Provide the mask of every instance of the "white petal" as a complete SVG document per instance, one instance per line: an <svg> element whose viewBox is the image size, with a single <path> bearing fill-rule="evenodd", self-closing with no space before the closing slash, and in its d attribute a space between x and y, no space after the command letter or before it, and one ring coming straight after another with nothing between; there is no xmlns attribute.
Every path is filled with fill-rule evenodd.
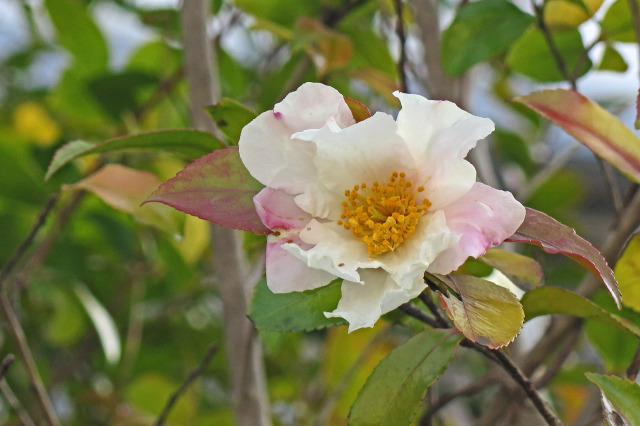
<svg viewBox="0 0 640 426"><path fill-rule="evenodd" d="M415 184L424 186L425 190L423 193L430 201L432 210L440 209L448 205L462 197L472 188L476 181L476 171L473 165L466 160L457 158L447 160L425 159L424 163L418 169L418 175L415 179Z"/></svg>
<svg viewBox="0 0 640 426"><path fill-rule="evenodd" d="M291 194L299 194L309 185L318 181L312 159L316 147L308 142L291 139L291 135L299 131L307 129L320 128L331 118L341 126L349 126L355 122L343 96L333 88L317 83L307 83L288 95L283 101L275 105L274 110L262 113L242 130L239 145L240 156L251 175L266 186L284 190Z"/></svg>
<svg viewBox="0 0 640 426"><path fill-rule="evenodd" d="M267 111L260 115L243 128L239 143L239 153L242 161L252 176L265 185L277 189L281 189L291 194L297 194L303 191L306 186L317 181L317 176L313 162L313 157L315 153L315 146L310 142L290 139L291 129L285 125L281 119L276 118L273 111Z"/></svg>
<svg viewBox="0 0 640 426"><path fill-rule="evenodd" d="M396 123L390 115L377 112L374 116L341 130L329 125L317 130L309 130L293 135L298 139L315 142L317 149L317 153L314 160L319 179L327 189L337 196L343 196L345 189L351 189L354 185L364 183L370 184L375 181L386 182L394 171L410 174L415 170L415 163L404 141L398 136Z"/></svg>
<svg viewBox="0 0 640 426"><path fill-rule="evenodd" d="M413 279L411 285L406 289L399 288L394 280L385 272L379 269L361 271L364 284L344 281L341 288L342 296L336 309L332 312L325 312L326 317L341 317L349 322L349 332L361 328L373 326L380 316L394 309L416 297L426 288L421 274Z"/></svg>
<svg viewBox="0 0 640 426"><path fill-rule="evenodd" d="M394 92L394 95L400 99L402 106L397 118L398 132L406 142L416 158L430 157L440 159L449 159L453 156L460 158L465 157L471 148L475 146L477 141L485 137L493 131L495 127L494 123L486 118L477 117L457 107L454 103L447 101L433 101L417 95Z"/></svg>
<svg viewBox="0 0 640 426"><path fill-rule="evenodd" d="M295 291L304 291L316 288L325 285L334 279L334 276L322 270L310 268L302 261L287 251L282 249L282 245L288 241L301 241L293 234L277 236L271 235L268 238L266 256L266 272L267 284L270 290L275 293L285 293Z"/></svg>
<svg viewBox="0 0 640 426"><path fill-rule="evenodd" d="M499 244L515 232L525 218L525 209L509 192L501 191L480 183L476 183L470 192L462 198L444 209L445 214L449 228L460 235L460 240L453 246L441 254L429 268L429 272L447 274L458 268L469 256L476 257L481 256L490 246Z"/></svg>
<svg viewBox="0 0 640 426"><path fill-rule="evenodd" d="M302 260L311 268L322 269L338 277L355 282L362 282L359 273L359 268L377 268L383 266L380 261L371 259L367 251L366 245L342 227L333 222L321 223L314 219L299 233L302 241L312 247L308 249L296 244L285 244L283 248Z"/></svg>
<svg viewBox="0 0 640 426"><path fill-rule="evenodd" d="M412 281L416 275L422 276L425 271L438 255L457 243L460 237L448 228L444 213L438 210L434 214L422 217L415 232L393 252L389 252L379 257L383 264L382 268L387 271L401 288L407 288L412 285Z"/></svg>

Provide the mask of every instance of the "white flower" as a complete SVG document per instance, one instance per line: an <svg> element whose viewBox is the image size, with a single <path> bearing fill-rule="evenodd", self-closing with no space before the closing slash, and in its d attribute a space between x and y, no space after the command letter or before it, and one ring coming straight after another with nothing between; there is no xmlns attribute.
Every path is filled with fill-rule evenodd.
<svg viewBox="0 0 640 426"><path fill-rule="evenodd" d="M240 156L250 173L266 187L254 199L259 217L273 233L268 237L266 260L267 285L275 293L307 290L323 286L338 277L343 279L341 299L336 310L325 315L345 318L350 324L349 331L373 325L381 315L407 302L424 290L423 271L446 274L455 270L470 256L477 257L515 232L525 217L524 207L509 194L476 182L476 169L464 158L477 141L494 131L492 120L473 116L447 101L430 101L420 96L394 92L403 104L396 121L388 114L380 113L356 123L342 95L330 87L315 83L306 83L269 111L262 114L244 128L239 143Z"/></svg>

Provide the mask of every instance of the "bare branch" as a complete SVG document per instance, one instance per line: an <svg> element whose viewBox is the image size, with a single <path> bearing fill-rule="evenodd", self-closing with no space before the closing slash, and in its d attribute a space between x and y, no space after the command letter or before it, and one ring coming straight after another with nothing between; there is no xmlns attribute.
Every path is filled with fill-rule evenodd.
<svg viewBox="0 0 640 426"><path fill-rule="evenodd" d="M24 408L14 393L9 385L5 379L0 382L0 390L9 404L16 412L23 426L35 426L35 423L28 413Z"/></svg>
<svg viewBox="0 0 640 426"><path fill-rule="evenodd" d="M408 91L407 79L406 64L407 57L406 52L406 37L404 25L402 0L394 0L394 4L397 20L396 32L400 42L400 56L397 65L400 82L401 91L406 92Z"/></svg>
<svg viewBox="0 0 640 426"><path fill-rule="evenodd" d="M15 358L13 354L8 354L3 360L1 365L0 368L0 380L3 380L11 364L14 362Z"/></svg>
<svg viewBox="0 0 640 426"><path fill-rule="evenodd" d="M171 394L164 407L161 413L154 424L156 426L160 426L164 425L171 410L177 401L187 390L190 385L202 374L217 352L218 348L217 343L213 343L209 348L205 356L197 367L190 373L182 384Z"/></svg>

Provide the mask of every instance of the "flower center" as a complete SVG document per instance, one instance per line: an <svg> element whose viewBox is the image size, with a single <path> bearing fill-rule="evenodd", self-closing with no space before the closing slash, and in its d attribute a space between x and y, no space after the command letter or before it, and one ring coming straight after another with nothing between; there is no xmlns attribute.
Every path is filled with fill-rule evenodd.
<svg viewBox="0 0 640 426"><path fill-rule="evenodd" d="M368 253L373 256L390 251L394 251L402 242L414 233L420 217L426 213L432 202L425 198L420 204L416 205L416 194L413 190L411 182L405 180L405 173L393 172L388 182L384 186L375 181L370 187L365 183L354 186L353 190L345 190L345 196L347 200L342 202L342 210L341 219L337 222L366 244ZM417 193L424 192L424 187L417 187Z"/></svg>

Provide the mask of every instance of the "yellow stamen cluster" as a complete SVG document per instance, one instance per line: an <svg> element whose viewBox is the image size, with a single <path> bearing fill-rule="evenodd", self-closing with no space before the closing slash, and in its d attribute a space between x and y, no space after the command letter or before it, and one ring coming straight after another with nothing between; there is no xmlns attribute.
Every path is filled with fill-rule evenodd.
<svg viewBox="0 0 640 426"><path fill-rule="evenodd" d="M353 190L345 190L344 194L347 200L342 202L342 210L341 219L337 222L367 245L368 253L372 256L394 250L415 232L419 220L427 211L431 204L426 198L416 206L416 194L424 191L424 187L418 187L414 192L411 182L407 181L405 173L393 172L388 183L383 186L374 181L370 188L364 183L354 186Z"/></svg>

